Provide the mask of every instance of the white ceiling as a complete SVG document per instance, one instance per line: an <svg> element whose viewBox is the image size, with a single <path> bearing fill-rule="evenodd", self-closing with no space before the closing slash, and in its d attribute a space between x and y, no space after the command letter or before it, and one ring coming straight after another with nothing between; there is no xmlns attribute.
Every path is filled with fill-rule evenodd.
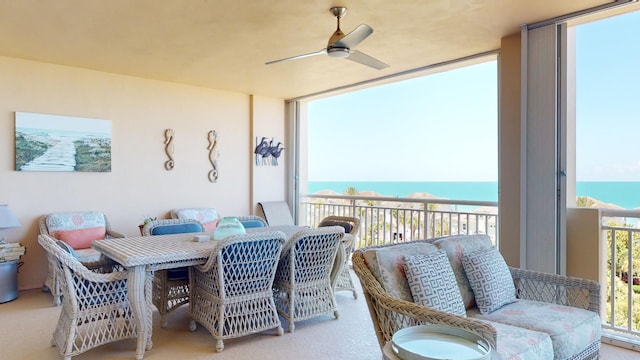
<svg viewBox="0 0 640 360"><path fill-rule="evenodd" d="M536 22L606 3L602 0L388 0L270 0L8 0L0 2L0 55L27 59L251 94L289 99L459 58L498 49L502 36L517 33L521 24ZM348 60L319 56L265 66L264 62L323 49L335 28L335 19L328 10L333 6L345 6L349 9L340 26L346 34L362 22L370 25L375 32L356 48L387 63L391 66L383 70L375 70Z"/></svg>

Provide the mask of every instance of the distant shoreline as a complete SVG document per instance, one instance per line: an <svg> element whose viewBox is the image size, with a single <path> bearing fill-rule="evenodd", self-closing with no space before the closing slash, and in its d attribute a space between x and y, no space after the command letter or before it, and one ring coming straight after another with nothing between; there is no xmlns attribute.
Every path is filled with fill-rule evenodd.
<svg viewBox="0 0 640 360"><path fill-rule="evenodd" d="M367 181L309 181L307 185L308 193L312 194L322 190L330 190L343 194L349 186L355 187L359 192L372 191L384 196L399 197L405 197L412 193L425 192L440 198L455 200L498 201L498 181L457 182L435 182L391 181L387 182ZM581 181L576 183L576 193L577 197L586 196L595 199L601 203L614 204L628 210L633 210L640 207L640 182L592 181Z"/></svg>

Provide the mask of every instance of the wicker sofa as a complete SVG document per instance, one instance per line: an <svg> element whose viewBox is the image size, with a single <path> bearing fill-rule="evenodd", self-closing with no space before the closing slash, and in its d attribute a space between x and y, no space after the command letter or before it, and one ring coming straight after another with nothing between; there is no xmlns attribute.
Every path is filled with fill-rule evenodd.
<svg viewBox="0 0 640 360"><path fill-rule="evenodd" d="M461 263L475 256L490 251L497 253L489 238L484 235L465 235L358 249L352 256L353 268L361 282L381 350L397 330L411 326L423 324L442 324L464 329L483 337L492 345L501 359L597 359L600 346L601 322L599 315L599 285L596 281L530 271L507 267L502 259L508 283L513 283L514 299L491 312L479 311L478 304L486 305L484 297L477 300L464 268ZM427 306L415 295L418 291L412 281L414 270L408 266L416 259L429 261L442 256L453 274L449 284L440 289L433 289L434 285L423 285L438 293L453 291L460 291L462 313L454 313L437 305ZM421 268L425 272L424 283L437 280L445 271L427 271ZM453 302L448 299L444 303L445 308Z"/></svg>

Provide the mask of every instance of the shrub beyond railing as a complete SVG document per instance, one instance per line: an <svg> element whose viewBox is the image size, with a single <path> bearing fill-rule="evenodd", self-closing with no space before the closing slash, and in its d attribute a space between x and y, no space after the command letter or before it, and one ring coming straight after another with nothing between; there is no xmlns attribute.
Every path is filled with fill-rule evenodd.
<svg viewBox="0 0 640 360"><path fill-rule="evenodd" d="M372 197L362 196L309 194L300 196L299 224L315 227L325 217L331 215L359 217L361 225L355 248L459 234L488 234L494 243L498 245L498 225L497 202L453 200L425 198Z"/></svg>
<svg viewBox="0 0 640 360"><path fill-rule="evenodd" d="M606 302L603 320L603 329L619 335L635 337L636 341L640 335L640 243L640 230L638 223L640 216L640 211L601 209L601 224L602 232L600 242L606 244Z"/></svg>

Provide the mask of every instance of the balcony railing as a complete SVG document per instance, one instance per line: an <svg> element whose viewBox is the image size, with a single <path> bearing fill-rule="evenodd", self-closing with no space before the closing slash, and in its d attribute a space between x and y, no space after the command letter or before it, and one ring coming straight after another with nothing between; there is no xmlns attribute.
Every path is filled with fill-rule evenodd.
<svg viewBox="0 0 640 360"><path fill-rule="evenodd" d="M603 317L603 329L613 334L625 336L632 336L637 340L640 335L640 229L638 222L640 219L640 211L601 209L601 224L602 232L600 240L606 247L606 258L607 263L603 266L606 273L607 282L606 287L606 302ZM601 288L605 289L604 283Z"/></svg>
<svg viewBox="0 0 640 360"><path fill-rule="evenodd" d="M325 217L331 215L359 217L362 226L354 248L424 239L450 235L469 234L488 234L494 243L498 244L498 225L497 202L415 198L379 197L336 195L313 195L301 195L299 217L301 225L315 226Z"/></svg>

